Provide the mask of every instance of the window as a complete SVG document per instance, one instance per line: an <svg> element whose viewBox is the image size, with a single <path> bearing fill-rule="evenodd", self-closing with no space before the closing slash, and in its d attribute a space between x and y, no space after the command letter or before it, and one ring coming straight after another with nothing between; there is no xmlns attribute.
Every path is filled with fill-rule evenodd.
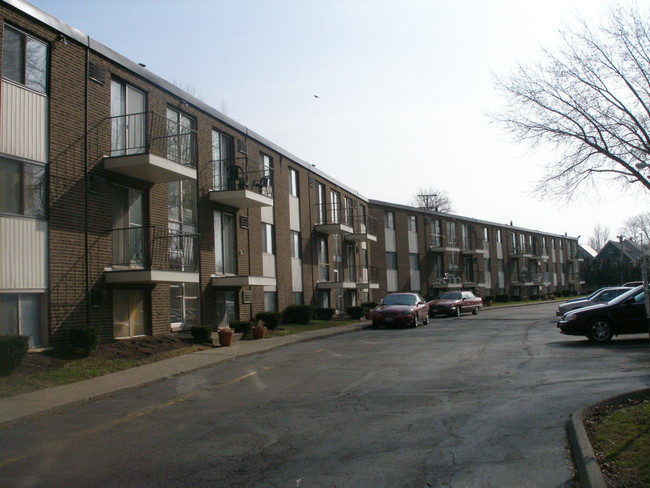
<svg viewBox="0 0 650 488"><path fill-rule="evenodd" d="M48 53L47 44L25 33L5 24L4 29L2 72L3 77L25 86L40 93L46 93L47 89Z"/></svg>
<svg viewBox="0 0 650 488"><path fill-rule="evenodd" d="M384 223L385 229L390 229L394 230L395 228L394 212L385 212L384 217Z"/></svg>
<svg viewBox="0 0 650 488"><path fill-rule="evenodd" d="M324 281L329 281L329 265L328 254L327 239L318 236L317 241L318 262L319 274L319 280Z"/></svg>
<svg viewBox="0 0 650 488"><path fill-rule="evenodd" d="M264 292L264 311L277 311L278 308L277 303L277 292Z"/></svg>
<svg viewBox="0 0 650 488"><path fill-rule="evenodd" d="M432 246L438 247L442 247L442 230L441 221L437 219L431 220L431 226Z"/></svg>
<svg viewBox="0 0 650 488"><path fill-rule="evenodd" d="M273 169L273 162L272 158L268 155L260 151L261 175L256 175L255 179L259 180L260 184L265 183L265 186L261 186L262 193L268 196L272 197Z"/></svg>
<svg viewBox="0 0 650 488"><path fill-rule="evenodd" d="M196 168L196 121L187 115L176 110L168 106L167 111L167 159L183 165Z"/></svg>
<svg viewBox="0 0 650 488"><path fill-rule="evenodd" d="M115 290L113 293L113 314L114 338L125 338L145 335L145 299L143 290Z"/></svg>
<svg viewBox="0 0 650 488"><path fill-rule="evenodd" d="M196 183L190 179L184 181L168 183L168 226L170 235L175 236L170 239L170 263L174 269L188 271L197 269L198 241L196 219Z"/></svg>
<svg viewBox="0 0 650 488"><path fill-rule="evenodd" d="M301 259L301 244L300 233L295 231L291 231L291 257L294 258Z"/></svg>
<svg viewBox="0 0 650 488"><path fill-rule="evenodd" d="M244 175L239 175L234 164L234 145L233 138L223 133L213 130L212 133L212 153L213 189L218 191L236 189L237 179Z"/></svg>
<svg viewBox="0 0 650 488"><path fill-rule="evenodd" d="M386 252L386 269L393 270L397 270L397 253L395 252Z"/></svg>
<svg viewBox="0 0 650 488"><path fill-rule="evenodd" d="M304 300L303 293L301 292L294 292L293 295L293 303L296 305L302 305L304 304Z"/></svg>
<svg viewBox="0 0 650 488"><path fill-rule="evenodd" d="M291 195L295 197L299 197L299 184L298 173L294 168L289 168L289 190Z"/></svg>
<svg viewBox="0 0 650 488"><path fill-rule="evenodd" d="M144 196L143 192L130 188L114 185L112 189L112 253L113 265L142 268L145 262L145 235Z"/></svg>
<svg viewBox="0 0 650 488"><path fill-rule="evenodd" d="M408 231L411 232L417 232L417 223L416 216L408 216Z"/></svg>
<svg viewBox="0 0 650 488"><path fill-rule="evenodd" d="M45 166L2 158L0 157L0 213L19 215L44 219L46 215L45 189L46 179Z"/></svg>
<svg viewBox="0 0 650 488"><path fill-rule="evenodd" d="M502 231L501 229L497 229L497 241L498 243L502 243L503 241L502 235Z"/></svg>
<svg viewBox="0 0 650 488"><path fill-rule="evenodd" d="M275 254L274 240L274 226L270 224L266 223L262 223L262 243L263 253L270 254Z"/></svg>
<svg viewBox="0 0 650 488"><path fill-rule="evenodd" d="M446 223L447 239L447 245L451 247L455 247L457 243L456 229L456 225L455 222L448 222Z"/></svg>
<svg viewBox="0 0 650 488"><path fill-rule="evenodd" d="M215 259L215 268L217 274L226 275L233 275L237 273L236 252L235 216L224 212L214 211L214 218Z"/></svg>
<svg viewBox="0 0 650 488"><path fill-rule="evenodd" d="M341 217L340 213L341 209L341 202L339 193L334 191L330 191L331 211L331 219L332 217L331 223L341 223Z"/></svg>
<svg viewBox="0 0 650 488"><path fill-rule="evenodd" d="M44 346L42 329L42 299L43 295L37 294L15 294L0 294L0 316L3 318L0 321L0 335L21 335L29 337L29 348L36 348Z"/></svg>
<svg viewBox="0 0 650 488"><path fill-rule="evenodd" d="M111 156L117 156L128 154L137 154L145 151L146 147L145 133L146 135L145 93L117 80L111 80Z"/></svg>
<svg viewBox="0 0 650 488"><path fill-rule="evenodd" d="M172 329L186 329L197 324L198 300L199 287L198 283L170 283L170 312Z"/></svg>
<svg viewBox="0 0 650 488"><path fill-rule="evenodd" d="M354 227L354 203L352 199L348 197L344 197L344 222L347 226Z"/></svg>
<svg viewBox="0 0 650 488"><path fill-rule="evenodd" d="M318 213L317 217L318 221L318 224L323 224L327 223L327 213L326 194L326 190L324 185L320 183L317 183L317 195Z"/></svg>

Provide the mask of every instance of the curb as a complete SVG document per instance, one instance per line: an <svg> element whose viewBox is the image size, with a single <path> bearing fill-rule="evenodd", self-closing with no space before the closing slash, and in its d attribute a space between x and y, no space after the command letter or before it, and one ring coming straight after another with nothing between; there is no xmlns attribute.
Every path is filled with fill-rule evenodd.
<svg viewBox="0 0 650 488"><path fill-rule="evenodd" d="M607 487L601 470L596 459L594 451L584 426L584 418L597 408L623 404L628 400L633 400L642 399L650 397L650 389L643 389L615 396L588 407L578 410L571 414L570 419L567 424L567 429L570 442L573 452L574 459L578 472L582 487L589 488L605 488Z"/></svg>

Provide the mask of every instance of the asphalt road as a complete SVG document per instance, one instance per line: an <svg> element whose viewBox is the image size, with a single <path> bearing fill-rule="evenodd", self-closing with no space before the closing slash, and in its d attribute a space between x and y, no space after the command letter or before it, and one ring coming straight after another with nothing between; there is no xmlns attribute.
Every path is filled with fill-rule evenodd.
<svg viewBox="0 0 650 488"><path fill-rule="evenodd" d="M564 427L571 411L620 393L650 386L650 347L647 336L624 336L607 345L592 345L583 338L561 336L555 326L555 303L488 311L459 318L437 318L421 328L368 330L299 344L239 359L0 430L0 487L128 488L165 487L300 487L393 487L575 487L574 474Z"/></svg>

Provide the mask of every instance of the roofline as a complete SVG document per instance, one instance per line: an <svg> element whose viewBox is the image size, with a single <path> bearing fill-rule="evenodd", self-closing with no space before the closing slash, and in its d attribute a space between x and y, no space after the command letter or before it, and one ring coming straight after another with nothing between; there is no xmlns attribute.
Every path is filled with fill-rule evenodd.
<svg viewBox="0 0 650 488"><path fill-rule="evenodd" d="M92 38L83 32L67 24L44 11L22 0L0 0L0 2L7 4L25 14L83 45L87 48L97 53L131 71L146 80L154 84L198 109L236 130L245 136L254 140L296 163L311 172L325 179L344 190L367 202L370 200L356 190L337 180L247 127L243 125L178 87Z"/></svg>
<svg viewBox="0 0 650 488"><path fill-rule="evenodd" d="M410 211L416 211L425 214L436 216L463 220L475 223L500 227L513 230L538 233L553 237L569 239L577 241L578 237L552 233L535 229L524 228L490 221L486 221L474 218L443 212L437 212L418 207L411 206L402 204L398 204L371 199L369 202L370 205L379 205L403 210Z"/></svg>

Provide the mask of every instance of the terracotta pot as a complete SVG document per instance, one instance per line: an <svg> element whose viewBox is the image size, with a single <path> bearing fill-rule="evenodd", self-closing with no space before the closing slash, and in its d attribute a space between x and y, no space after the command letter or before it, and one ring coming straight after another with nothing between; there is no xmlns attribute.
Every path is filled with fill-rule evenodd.
<svg viewBox="0 0 650 488"><path fill-rule="evenodd" d="M260 339L264 338L265 332L265 327L261 326L255 326L251 328L253 336L253 339Z"/></svg>
<svg viewBox="0 0 650 488"><path fill-rule="evenodd" d="M222 346L230 346L233 338L234 332L233 330L219 330L218 332L219 344Z"/></svg>

